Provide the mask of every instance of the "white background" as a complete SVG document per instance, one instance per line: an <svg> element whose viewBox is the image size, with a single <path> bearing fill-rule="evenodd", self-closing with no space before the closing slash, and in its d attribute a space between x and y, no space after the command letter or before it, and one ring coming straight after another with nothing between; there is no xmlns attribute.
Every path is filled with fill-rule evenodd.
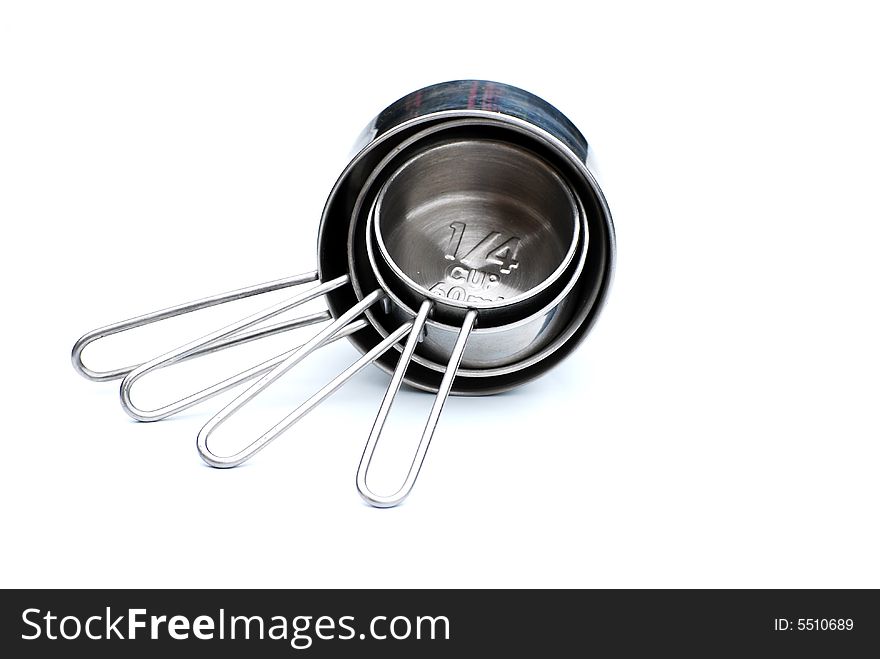
<svg viewBox="0 0 880 659"><path fill-rule="evenodd" d="M0 221L2 225L2 474L0 478L0 582L3 586L502 587L878 587L880 259L878 46L876 17L856 3L731 3L727 9L707 4L449 2L440 3L10 2L0 8ZM160 424L137 424L121 412L114 384L89 384L69 367L69 349L89 328L180 301L314 268L317 225L324 200L363 125L386 104L428 83L471 77L504 81L536 92L566 112L591 141L618 231L619 267L609 303L595 330L575 355L546 377L505 396L449 401L413 496L397 510L364 506L354 489L355 468L388 377L372 367L245 466L224 472L207 468L196 454L194 437L219 400ZM357 355L342 342L316 354L249 407L219 440L238 446L273 423ZM118 341L86 354L96 366L148 356L279 298L274 296ZM169 371L141 391L142 398L165 396L295 345L289 337ZM430 397L404 391L396 407L377 478L393 482L418 434Z"/></svg>

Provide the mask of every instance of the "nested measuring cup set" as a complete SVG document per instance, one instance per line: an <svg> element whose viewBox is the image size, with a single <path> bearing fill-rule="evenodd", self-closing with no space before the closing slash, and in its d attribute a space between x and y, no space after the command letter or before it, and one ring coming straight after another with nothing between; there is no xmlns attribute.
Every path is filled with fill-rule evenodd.
<svg viewBox="0 0 880 659"><path fill-rule="evenodd" d="M124 411L139 421L159 421L239 386L242 391L206 423L197 436L197 451L209 465L222 468L239 465L259 452L363 368L373 363L391 375L358 467L356 482L361 497L376 507L396 506L412 491L448 395L487 395L510 389L546 373L580 343L596 320L611 282L615 255L614 231L607 204L588 166L588 144L576 127L551 104L521 89L498 83L468 80L442 83L411 93L383 110L360 136L355 155L329 193L318 232L318 270L182 304L93 330L76 341L71 358L76 371L94 382L121 379L120 397ZM106 336L234 300L293 287L303 288L298 294L139 365L95 372L83 363L84 348ZM318 348L346 336L362 355L284 418L232 455L219 455L210 449L211 436L227 419ZM132 387L150 373L196 357L319 322L325 325L307 342L200 391L152 410L142 409L132 401ZM370 464L395 396L403 382L436 395L415 454L400 488L393 493L375 493L367 483ZM277 323L271 320L315 298L324 297L328 310Z"/></svg>

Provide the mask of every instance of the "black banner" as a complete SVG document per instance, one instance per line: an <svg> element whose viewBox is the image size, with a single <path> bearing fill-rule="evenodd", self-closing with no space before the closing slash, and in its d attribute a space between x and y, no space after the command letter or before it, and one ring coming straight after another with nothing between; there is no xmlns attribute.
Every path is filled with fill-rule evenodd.
<svg viewBox="0 0 880 659"><path fill-rule="evenodd" d="M880 599L876 590L674 590L670 591L426 590L271 590L210 590L188 591L146 590L24 590L2 592L0 648L6 657L60 656L119 657L134 649L168 657L190 657L197 653L255 657L456 656L460 652L484 652L496 656L630 656L647 651L665 656L713 656L738 652L745 656L863 656L880 648Z"/></svg>

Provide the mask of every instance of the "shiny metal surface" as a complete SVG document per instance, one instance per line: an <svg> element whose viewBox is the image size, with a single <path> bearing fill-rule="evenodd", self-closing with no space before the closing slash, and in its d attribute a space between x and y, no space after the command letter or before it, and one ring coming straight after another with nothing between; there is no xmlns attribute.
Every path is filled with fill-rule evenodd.
<svg viewBox="0 0 880 659"><path fill-rule="evenodd" d="M179 413L234 388L240 384L251 380L267 373L304 346L300 345L294 348L201 390L195 392L175 401L151 410L145 410L136 406L132 401L132 388L135 382L143 378L147 374L143 372L139 378L130 380L123 388L125 398L123 405L132 417L139 421L149 422L162 420ZM348 336L353 333L362 330L368 325L367 320L354 320L320 346Z"/></svg>
<svg viewBox="0 0 880 659"><path fill-rule="evenodd" d="M375 493L367 483L368 472L380 437L395 397L403 380L404 374L420 338L433 303L427 299L422 304L410 332L409 338L398 362L374 423L358 468L356 482L358 490L364 500L377 507L392 507L398 505L410 494L422 466L444 405L449 395L469 337L477 319L477 310L469 310L466 314L445 370L444 376L430 411L412 462L401 487L395 493L384 495Z"/></svg>
<svg viewBox="0 0 880 659"><path fill-rule="evenodd" d="M329 341L367 308L384 298L384 294L377 290L369 294L276 366L229 403L209 420L197 434L197 450L204 461L212 467L227 468L239 465L252 457L293 425L354 375L388 349L408 331L411 325L407 324L375 346L318 392L288 415L241 450L230 456L219 456L209 449L208 440L218 427L315 350Z"/></svg>
<svg viewBox="0 0 880 659"><path fill-rule="evenodd" d="M568 186L545 161L521 147L492 139L452 139L417 152L385 180L373 207L375 240L385 262L399 279L421 296L434 298L438 306L481 309L481 325L491 324L491 311L504 307L509 309L523 300L540 294L563 274L577 251L580 226L578 207Z"/></svg>
<svg viewBox="0 0 880 659"><path fill-rule="evenodd" d="M135 382L153 371L170 366L207 349L225 339L314 299L349 283L348 276L342 276L317 285L287 300L282 301L267 308L174 349L147 362L134 369L124 378L120 387L120 399L123 409L133 418L139 421L153 421L163 417L156 417L150 412L143 413L131 401L131 390Z"/></svg>
<svg viewBox="0 0 880 659"><path fill-rule="evenodd" d="M578 279L573 275L565 282L565 286L538 311L514 322L487 328L477 327L471 331L458 374L462 376L489 378L513 372L541 359L540 354L568 321L572 301L571 294ZM417 354L412 357L412 361L442 374L446 372L446 363L453 351L459 334L459 326L429 320ZM415 314L406 302L396 296L394 289L381 273L374 244L368 240L366 249L376 280L392 301L385 315L392 326L412 319ZM586 250L580 249L580 257L574 267L575 274L581 271ZM368 312L368 318L375 322L378 314ZM372 218L368 220L367 233L371 234ZM379 324L380 333L386 334L384 324ZM487 310L479 309L480 319Z"/></svg>
<svg viewBox="0 0 880 659"><path fill-rule="evenodd" d="M536 96L511 86L485 81L452 81L415 91L389 106L362 133L357 152L332 189L323 213L319 235L319 271L323 277L350 271L347 257L341 253L340 234L352 228L352 214L359 195L375 167L417 132L445 122L470 118L496 122L541 142L545 151L542 156L551 160L568 181L584 211L591 238L582 276L571 291L572 309L563 329L552 342L531 357L499 372L461 368L451 393L463 395L486 395L510 389L542 375L570 353L588 333L602 308L612 279L616 249L613 226L607 204L592 174L586 167L589 151L586 141L577 129L557 109ZM419 362L417 354L406 374L405 382L420 389L436 392L442 378L442 370ZM354 287L333 291L327 298L331 312L337 313L357 300ZM350 339L361 351L382 339L382 331L358 331ZM389 373L393 372L397 354L387 354L376 363ZM469 339L469 347L475 343L479 327ZM388 319L389 327L397 321ZM558 322L559 314L550 319ZM428 336L432 328L429 321Z"/></svg>
<svg viewBox="0 0 880 659"><path fill-rule="evenodd" d="M480 382L487 382L529 367L558 346L557 338L567 325L580 298L577 293L586 256L587 230L580 200L576 199L582 239L577 247L577 257L543 294L515 306L523 313L512 313L504 307L481 308L479 326L471 333L459 372L460 378L480 378ZM411 153L447 143L452 137L485 140L491 137L509 143L516 137L526 137L510 127L483 117L444 122L434 125L413 135L399 145L376 166L363 186L354 207L348 242L349 269L353 289L358 296L364 288L383 287L392 302L383 317L376 309L367 312L367 316L382 337L399 323L415 318L415 310L425 296L404 283L396 283L397 277L377 254L378 249L368 237L375 233L371 226L374 215L363 210L379 196L377 190L388 173L409 160ZM442 375L458 335L458 319L435 314L444 321L428 320L425 335L408 374L422 366ZM519 144L532 148L539 144L530 139ZM484 317L491 312L492 316L484 328ZM492 326L500 317L505 324Z"/></svg>
<svg viewBox="0 0 880 659"><path fill-rule="evenodd" d="M360 152L371 143L379 141L385 134L427 117L450 117L470 112L502 116L523 121L535 126L555 138L581 162L586 162L589 156L589 147L586 139L568 117L542 98L515 86L494 81L466 79L443 82L413 91L386 107L365 127L357 141L354 153ZM581 85L580 80L573 80L572 84Z"/></svg>
<svg viewBox="0 0 880 659"><path fill-rule="evenodd" d="M96 382L104 382L122 378L140 365L135 365L100 371L92 370L83 363L83 351L91 344L105 337L211 307L254 296L316 281L318 277L317 270L289 277L230 291L141 315L137 317L98 328L86 333L76 341L72 350L71 359L75 370L87 379ZM321 312L301 318L247 332L240 333L226 340L217 342L202 350L196 351L188 355L187 359L193 358L293 329L295 329L330 319L330 314Z"/></svg>

